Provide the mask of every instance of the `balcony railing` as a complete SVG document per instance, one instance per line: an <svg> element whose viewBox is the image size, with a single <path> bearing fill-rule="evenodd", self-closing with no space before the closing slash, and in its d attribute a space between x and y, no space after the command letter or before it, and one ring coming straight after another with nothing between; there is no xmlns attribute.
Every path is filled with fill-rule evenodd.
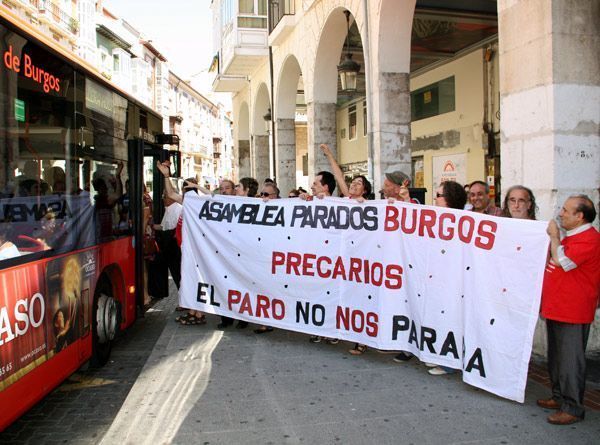
<svg viewBox="0 0 600 445"><path fill-rule="evenodd" d="M282 19L284 17L288 15L295 15L295 4L294 0L269 0L269 15L270 19L269 26L269 33L271 33Z"/></svg>
<svg viewBox="0 0 600 445"><path fill-rule="evenodd" d="M40 14L44 14L51 18L56 23L69 30L76 35L79 29L79 24L78 20L70 15L56 4L47 0L30 0L31 4L37 7Z"/></svg>

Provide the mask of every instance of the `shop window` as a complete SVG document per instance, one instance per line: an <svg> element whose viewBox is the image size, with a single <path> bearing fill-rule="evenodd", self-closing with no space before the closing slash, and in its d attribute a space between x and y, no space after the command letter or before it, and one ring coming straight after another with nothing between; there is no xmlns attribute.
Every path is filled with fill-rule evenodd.
<svg viewBox="0 0 600 445"><path fill-rule="evenodd" d="M450 112L455 110L455 77L453 76L411 92L411 117L412 121L416 121Z"/></svg>
<svg viewBox="0 0 600 445"><path fill-rule="evenodd" d="M348 108L348 111L349 135L348 133L349 140L353 140L356 139L357 133L357 114L356 105L353 105Z"/></svg>

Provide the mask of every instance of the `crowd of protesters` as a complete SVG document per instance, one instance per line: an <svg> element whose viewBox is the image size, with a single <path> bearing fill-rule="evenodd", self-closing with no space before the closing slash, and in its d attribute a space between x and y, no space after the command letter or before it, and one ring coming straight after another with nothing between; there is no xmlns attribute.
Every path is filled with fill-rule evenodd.
<svg viewBox="0 0 600 445"><path fill-rule="evenodd" d="M584 418L583 397L585 382L585 351L590 329L600 297L600 235L592 224L597 216L594 204L586 195L573 195L567 199L560 210L557 221L550 221L547 231L551 241L543 288L541 314L546 319L548 334L548 367L552 388L552 397L536 401L539 406L557 411L548 417L548 422L567 426ZM533 192L525 186L515 185L507 190L502 208L496 207L490 196L490 188L485 181L475 181L465 185L446 180L435 189L434 206L477 212L493 216L534 220L538 209ZM323 143L320 148L329 162L331 171L320 171L315 176L309 192L300 187L289 191L286 197L310 200L333 196L337 185L338 195L361 203L374 197L370 181L363 175L356 176L348 183L328 146ZM231 180L223 179L215 193L268 200L281 198L279 189L274 181L268 178L261 184L254 178L244 177L236 184ZM410 193L410 178L403 171L385 173L381 195L391 203L398 201L418 203ZM176 193L169 179L169 164L160 162L157 167L165 177L165 202L168 210L173 202L181 204L187 191L201 189L192 178L185 180L182 194ZM175 320L185 325L206 323L206 318L201 312L190 309ZM451 368L425 363L431 375L443 375L457 371ZM413 354L398 350L393 361L405 362L413 359ZM339 340L312 335L309 340L313 343L323 342L337 344ZM361 355L367 351L366 345L356 343L349 353L353 355ZM233 319L222 316L217 328L224 329L234 324ZM170 264L171 272L178 288L180 277L180 267ZM175 231L180 247L182 219L179 215ZM271 326L259 326L253 332L260 334L274 331ZM239 329L245 329L249 323L241 320L235 326ZM168 230L170 230L174 216L170 214ZM181 214L180 205L176 210Z"/></svg>

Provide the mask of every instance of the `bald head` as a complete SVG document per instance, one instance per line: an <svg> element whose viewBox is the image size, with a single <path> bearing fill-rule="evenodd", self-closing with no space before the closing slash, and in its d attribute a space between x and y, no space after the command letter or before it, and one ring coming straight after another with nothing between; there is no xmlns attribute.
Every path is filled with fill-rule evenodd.
<svg viewBox="0 0 600 445"><path fill-rule="evenodd" d="M591 223L595 220L597 213L593 201L586 195L580 194L582 195L574 195L568 198L575 201L576 207L576 211L582 213L583 220L587 223Z"/></svg>

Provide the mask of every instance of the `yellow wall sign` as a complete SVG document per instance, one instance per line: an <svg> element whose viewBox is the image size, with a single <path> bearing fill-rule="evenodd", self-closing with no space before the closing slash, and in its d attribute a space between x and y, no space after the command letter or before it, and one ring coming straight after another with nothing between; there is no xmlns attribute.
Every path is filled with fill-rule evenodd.
<svg viewBox="0 0 600 445"><path fill-rule="evenodd" d="M432 99L432 95L431 91L425 91L423 94L423 99L425 104L430 103Z"/></svg>

